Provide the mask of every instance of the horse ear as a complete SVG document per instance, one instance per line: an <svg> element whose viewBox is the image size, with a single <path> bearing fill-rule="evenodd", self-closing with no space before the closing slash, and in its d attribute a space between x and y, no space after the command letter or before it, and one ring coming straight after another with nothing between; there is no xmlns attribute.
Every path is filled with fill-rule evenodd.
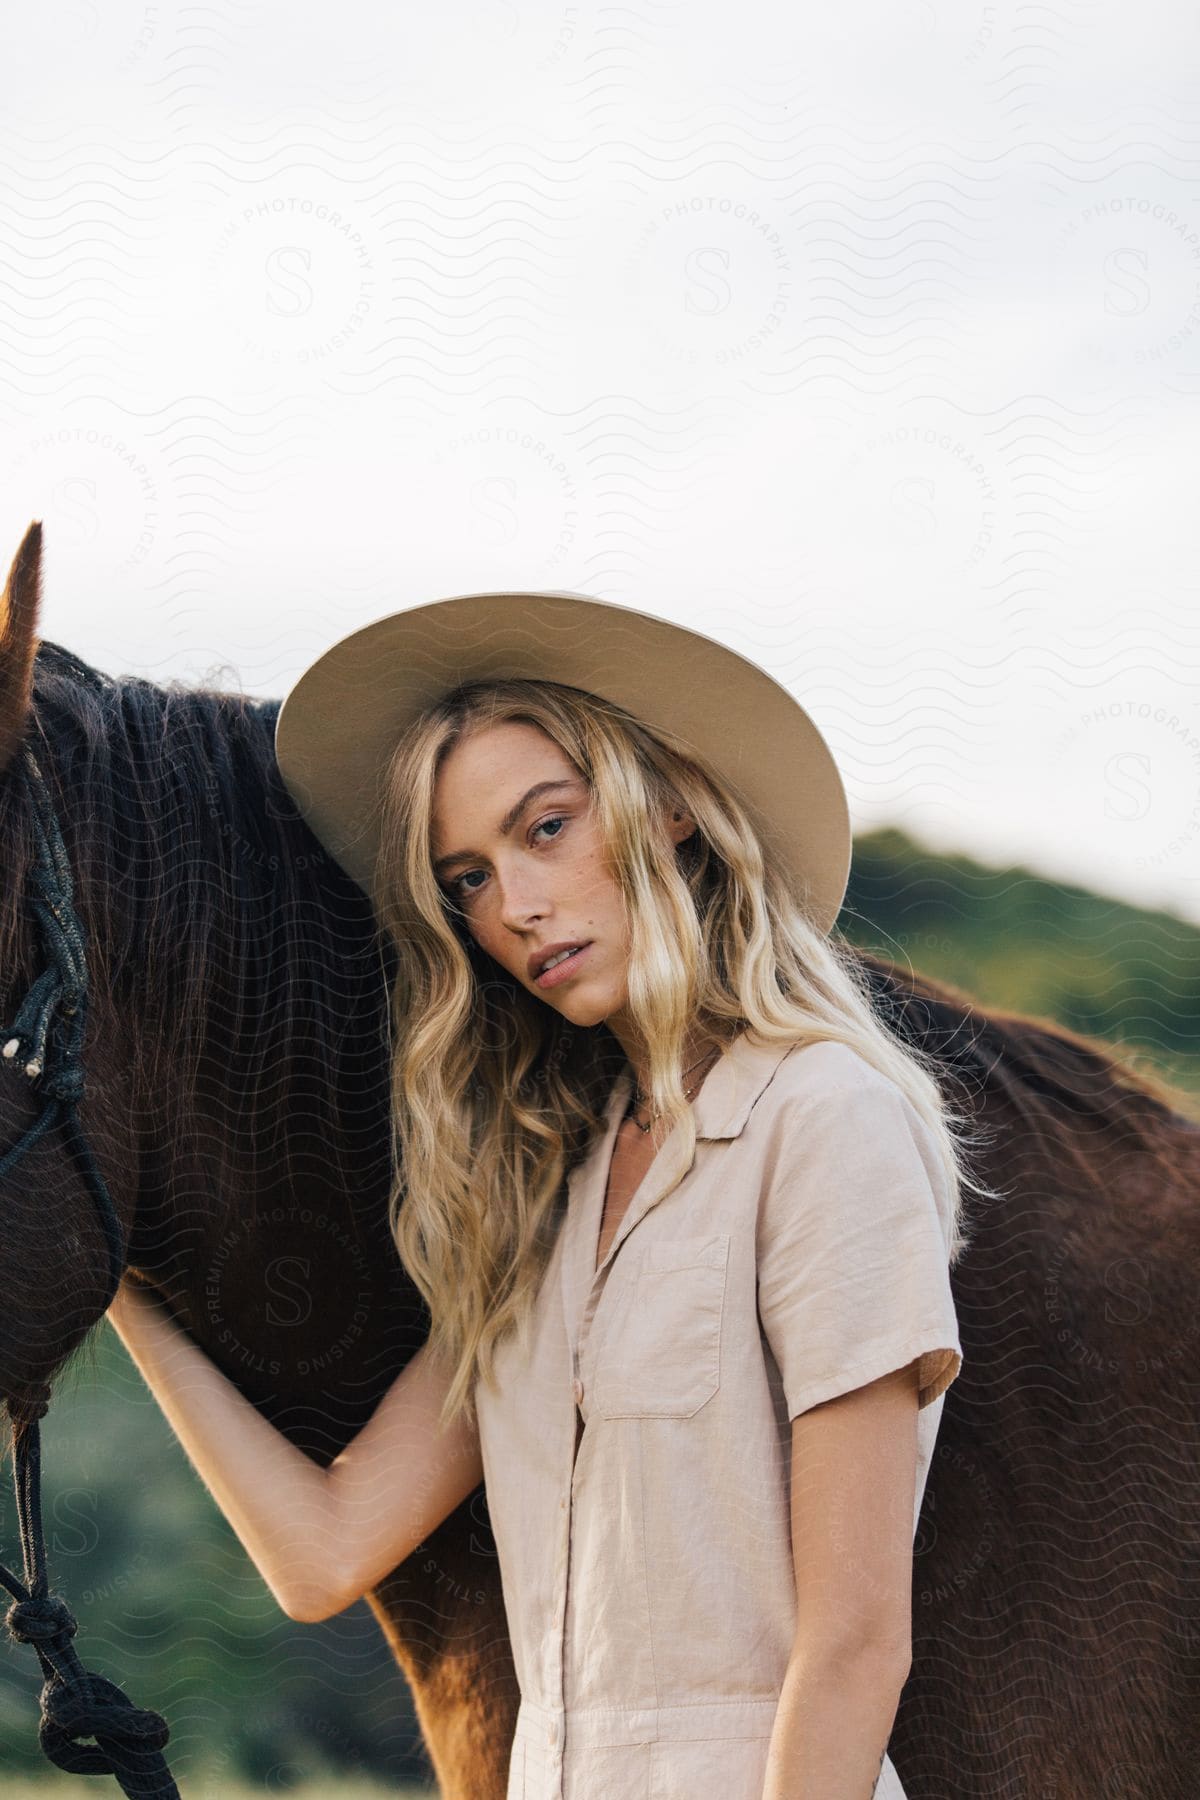
<svg viewBox="0 0 1200 1800"><path fill-rule="evenodd" d="M39 639L37 633L40 608L42 521L32 521L14 558L0 602L0 775L9 765L25 732L32 699L33 670Z"/></svg>

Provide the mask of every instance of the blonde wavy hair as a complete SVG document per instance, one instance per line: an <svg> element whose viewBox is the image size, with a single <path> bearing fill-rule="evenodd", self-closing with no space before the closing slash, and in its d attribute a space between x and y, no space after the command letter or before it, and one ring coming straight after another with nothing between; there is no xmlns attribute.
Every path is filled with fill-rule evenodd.
<svg viewBox="0 0 1200 1800"><path fill-rule="evenodd" d="M680 1153L687 1168L695 1150L695 1121L679 1077L690 1027L727 1042L747 1027L771 1044L835 1040L850 1046L903 1090L935 1137L954 1202L948 1237L952 1264L966 1246L961 1190L988 1194L966 1168L967 1117L949 1108L933 1076L934 1060L898 1043L874 1014L864 972L845 941L816 929L794 899L789 880L718 773L682 741L590 692L544 680L511 678L465 683L427 709L397 743L384 774L379 921L394 939L398 960L390 1017L393 1180L388 1220L401 1260L430 1311L428 1354L445 1360L450 1377L440 1423L474 1415L474 1382L491 1377L498 1340L526 1322L561 1221L567 1173L596 1135L625 1052L607 1027L578 1028L531 994L480 948L432 870L435 780L450 749L468 734L504 721L532 724L559 746L585 781L629 925L628 1009L648 1051L650 1104L681 1130ZM676 848L663 821L682 805L698 828Z"/></svg>

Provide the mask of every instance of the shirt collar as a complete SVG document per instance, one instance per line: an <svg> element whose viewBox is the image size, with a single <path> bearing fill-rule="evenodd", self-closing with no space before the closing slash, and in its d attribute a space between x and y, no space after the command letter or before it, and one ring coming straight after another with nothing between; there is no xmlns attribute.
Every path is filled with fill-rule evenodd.
<svg viewBox="0 0 1200 1800"><path fill-rule="evenodd" d="M783 1059L795 1046L796 1040L768 1043L745 1029L728 1046L706 1076L692 1104L697 1140L739 1137L754 1106L770 1082ZM633 1073L627 1065L618 1077L611 1095L607 1116L609 1124L623 1115L633 1090Z"/></svg>

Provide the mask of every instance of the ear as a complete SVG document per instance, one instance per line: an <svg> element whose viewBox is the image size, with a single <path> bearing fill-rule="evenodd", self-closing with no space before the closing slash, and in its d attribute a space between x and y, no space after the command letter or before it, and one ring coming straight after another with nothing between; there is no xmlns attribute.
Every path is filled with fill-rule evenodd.
<svg viewBox="0 0 1200 1800"><path fill-rule="evenodd" d="M693 835L697 828L696 823L689 813L684 810L672 812L669 828L672 839L676 847Z"/></svg>
<svg viewBox="0 0 1200 1800"><path fill-rule="evenodd" d="M37 633L40 599L42 524L40 520L31 523L14 558L0 602L0 775L8 768L25 733L32 700L33 670L39 639Z"/></svg>

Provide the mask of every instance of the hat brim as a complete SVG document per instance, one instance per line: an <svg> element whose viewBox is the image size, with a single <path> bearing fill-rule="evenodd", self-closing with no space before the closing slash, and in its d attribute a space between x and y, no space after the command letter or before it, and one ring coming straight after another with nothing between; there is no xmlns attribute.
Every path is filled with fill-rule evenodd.
<svg viewBox="0 0 1200 1800"><path fill-rule="evenodd" d="M586 690L625 708L650 727L665 726L726 780L793 881L795 898L821 932L829 932L842 905L850 869L851 831L845 791L835 760L813 720L791 694L755 663L703 634L617 603L563 590L454 596L391 613L344 636L314 661L294 684L276 719L275 752L283 783L315 835L375 903L385 763L403 731L430 705L464 680L531 676Z"/></svg>

